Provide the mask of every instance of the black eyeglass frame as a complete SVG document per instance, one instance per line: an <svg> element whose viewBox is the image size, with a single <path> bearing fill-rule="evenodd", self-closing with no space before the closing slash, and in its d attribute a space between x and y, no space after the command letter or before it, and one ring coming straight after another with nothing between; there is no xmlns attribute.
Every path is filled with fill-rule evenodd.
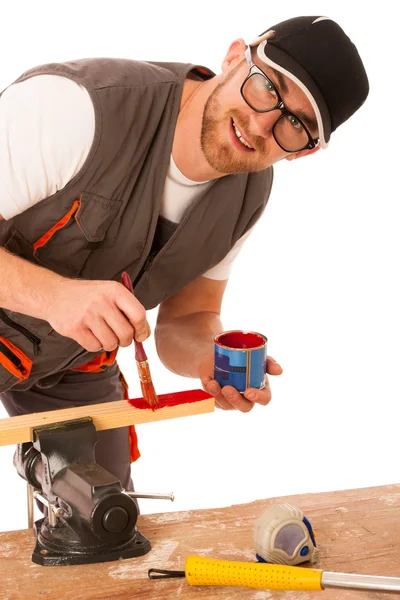
<svg viewBox="0 0 400 600"><path fill-rule="evenodd" d="M244 53L249 67L249 72L242 84L240 90L241 96L249 107L256 112L261 113L270 112L277 109L281 111L281 115L276 120L272 128L272 132L275 140L283 151L293 153L306 149L314 149L319 143L319 138L313 138L302 120L291 111L286 108L275 85L270 79L251 59L251 49L249 45ZM248 101L244 93L244 87L249 79L256 74L262 75L272 87L276 93L277 97L277 102L275 106L267 109L257 109ZM296 150L290 150L284 147L278 140L275 134L275 128L280 120L284 118L287 115L291 115L302 125L308 137L308 142L302 147Z"/></svg>

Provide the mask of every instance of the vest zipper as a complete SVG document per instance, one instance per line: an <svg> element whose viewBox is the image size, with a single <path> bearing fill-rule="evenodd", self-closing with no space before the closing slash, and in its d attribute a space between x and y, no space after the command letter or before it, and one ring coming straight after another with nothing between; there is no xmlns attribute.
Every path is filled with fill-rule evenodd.
<svg viewBox="0 0 400 600"><path fill-rule="evenodd" d="M155 251L151 251L146 260L142 268L137 276L134 281L132 285L135 287L145 272L149 270L154 259L157 255L159 253Z"/></svg>
<svg viewBox="0 0 400 600"><path fill-rule="evenodd" d="M147 271L149 270L151 266L153 261L157 255L158 253L158 251L156 251L152 250L146 260L145 264L143 268L143 272Z"/></svg>
<svg viewBox="0 0 400 600"><path fill-rule="evenodd" d="M27 372L20 359L5 345L0 341L0 352L6 356L6 358L12 362L15 367L19 370L22 375L25 375Z"/></svg>
<svg viewBox="0 0 400 600"><path fill-rule="evenodd" d="M14 329L18 331L28 339L33 344L34 352L36 356L40 354L40 349L41 339L24 327L14 321L7 315L3 309L0 309L0 319L5 323Z"/></svg>

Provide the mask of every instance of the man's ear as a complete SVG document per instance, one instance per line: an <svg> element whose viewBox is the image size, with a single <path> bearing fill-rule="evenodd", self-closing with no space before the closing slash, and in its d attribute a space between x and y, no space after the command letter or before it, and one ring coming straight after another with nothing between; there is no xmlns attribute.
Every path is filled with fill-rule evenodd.
<svg viewBox="0 0 400 600"><path fill-rule="evenodd" d="M247 47L243 39L240 38L234 41L230 46L222 64L222 71L225 73L235 66L244 59L244 54Z"/></svg>
<svg viewBox="0 0 400 600"><path fill-rule="evenodd" d="M297 159L302 157L311 155L317 152L321 148L318 144L315 148L311 149L305 149L295 153L291 153L287 156L284 158L289 161Z"/></svg>

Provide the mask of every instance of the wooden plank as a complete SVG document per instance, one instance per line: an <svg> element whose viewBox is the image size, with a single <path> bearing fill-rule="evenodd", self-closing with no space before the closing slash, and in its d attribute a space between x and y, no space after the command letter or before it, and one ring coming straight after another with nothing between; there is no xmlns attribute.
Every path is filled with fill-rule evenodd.
<svg viewBox="0 0 400 600"><path fill-rule="evenodd" d="M86 417L91 417L95 426L98 431L102 430L187 416L192 416L212 412L214 408L214 399L200 390L193 390L194 397L207 397L203 399L170 406L166 405L154 411L150 408L136 408L132 406L125 400L112 402L30 414L8 418L0 419L0 446L33 441L32 434L34 429L43 426ZM180 393L172 394L158 395L161 403L167 398L168 402L173 396L179 396Z"/></svg>
<svg viewBox="0 0 400 600"><path fill-rule="evenodd" d="M136 600L162 600L173 598L190 600L317 600L319 593L304 591L266 591L236 587L192 587L183 579L151 581L146 575L149 568L181 570L188 555L193 554L221 559L252 561L255 557L252 541L252 528L255 521L266 507L272 504L288 502L300 508L309 519L315 531L321 557L316 567L322 570L388 576L398 576L400 572L400 484L380 487L273 498L225 508L138 516L138 529L151 541L152 549L146 556L100 564L63 567L42 567L31 562L31 555L34 545L34 534L28 530L0 533L0 598L10 600L24 600L40 598L47 600L117 600L132 598ZM394 596L386 593L336 589L326 589L321 596L321 600L391 600Z"/></svg>

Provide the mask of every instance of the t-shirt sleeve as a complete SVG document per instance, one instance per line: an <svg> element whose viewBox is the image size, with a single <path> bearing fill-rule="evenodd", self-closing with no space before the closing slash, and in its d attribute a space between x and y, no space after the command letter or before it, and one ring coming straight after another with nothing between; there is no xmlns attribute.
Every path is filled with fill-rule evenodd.
<svg viewBox="0 0 400 600"><path fill-rule="evenodd" d="M252 227L237 241L230 251L221 262L203 274L204 277L216 280L225 280L229 278L232 268L234 261L242 248L244 243L251 233Z"/></svg>
<svg viewBox="0 0 400 600"><path fill-rule="evenodd" d="M0 98L0 213L5 219L9 219L63 188L78 172L84 164L93 142L95 127L95 118L93 104L89 94L84 87L65 77L54 75L39 75L8 87Z"/></svg>

